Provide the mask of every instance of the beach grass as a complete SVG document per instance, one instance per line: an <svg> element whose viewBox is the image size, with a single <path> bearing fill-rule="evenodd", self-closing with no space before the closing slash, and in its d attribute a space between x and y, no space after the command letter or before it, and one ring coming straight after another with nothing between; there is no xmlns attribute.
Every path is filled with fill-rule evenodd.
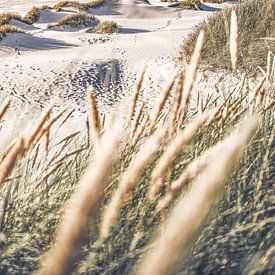
<svg viewBox="0 0 275 275"><path fill-rule="evenodd" d="M74 8L80 11L87 11L92 8L96 8L104 4L105 0L94 0L96 1L91 1L87 3L83 3L76 1L60 1L56 4L55 4L53 8L57 11L59 11L63 8L68 7Z"/></svg>
<svg viewBox="0 0 275 275"><path fill-rule="evenodd" d="M1 39L7 35L5 34L12 33L25 33L25 31L15 26L11 25L1 25L0 28L0 39Z"/></svg>
<svg viewBox="0 0 275 275"><path fill-rule="evenodd" d="M99 21L95 16L85 13L80 12L75 14L65 16L65 17L58 21L55 25L51 26L51 27L55 26L65 28L70 28L87 27L91 25L92 24L97 24Z"/></svg>
<svg viewBox="0 0 275 275"><path fill-rule="evenodd" d="M256 92L239 85L235 93L215 100L207 100L193 108L179 108L172 128L170 122L171 116L161 107L157 120L151 120L154 116L143 109L139 115L139 104L134 96L134 108L129 127L137 127L132 138L128 137L131 131L121 129L116 132L115 123L91 123L102 120L95 106L90 108L90 127L85 127L84 121L82 133L72 133L57 140L52 139L70 121L65 113L53 114L51 108L43 114L28 135L14 141L10 147L1 152L1 205L1 265L0 270L3 274L20 272L24 275L39 269L40 274L75 272L82 274L101 272L127 274L132 270L150 269L154 275L154 267L160 268L160 264L152 264L147 252L151 246L168 251L168 247L159 248L163 241L154 237L160 229L167 230L165 220L175 216L178 200L185 204L187 199L196 202L197 194L193 188L206 192L203 199L209 203L209 209L194 206L188 224L201 220L198 227L203 229L201 234L196 225L182 240L182 246L175 248L173 243L167 243L182 261L175 263L175 257L167 258L167 262L162 261L164 270L174 270L189 272L223 270L234 273L243 270L250 272L253 267L267 272L272 267L269 252L272 247L271 233L272 189L272 154L274 143L273 115L274 95L272 86ZM171 234L180 240L188 228L184 228ZM93 128L92 133L98 133L99 142L94 144L89 133ZM182 228L178 217L174 222L168 222L176 228ZM184 207L180 212L183 219L189 210ZM208 190L204 176L213 188ZM255 256L259 256L257 262L250 263ZM154 187L154 191L149 197L149 190ZM157 259L152 253L152 263ZM252 112L257 119L248 116ZM134 121L138 114L138 126ZM158 180L152 183L152 175ZM54 135L47 136L49 130ZM185 138L187 146L182 146ZM180 254L188 248L188 253ZM212 170L212 179L208 174ZM120 121L117 125L125 125ZM151 240L158 240L151 244Z"/></svg>
<svg viewBox="0 0 275 275"><path fill-rule="evenodd" d="M112 21L102 21L97 24L97 26L93 29L93 33L104 34L104 33L109 34L111 34L117 32L118 28L118 24Z"/></svg>
<svg viewBox="0 0 275 275"><path fill-rule="evenodd" d="M21 17L19 14L10 12L2 12L4 13L0 13L0 26L3 25L8 25L10 21L11 20L13 19L19 21L29 24L30 24L30 22Z"/></svg>
<svg viewBox="0 0 275 275"><path fill-rule="evenodd" d="M180 61L185 62L189 60L197 37L200 29L204 29L207 37L205 46L203 52L202 62L203 67L209 70L215 70L219 69L228 70L231 68L229 55L230 57L229 47L230 39L229 35L230 31L230 15L232 10L235 9L238 17L239 33L239 38L238 65L244 72L252 74L256 72L258 66L265 66L266 60L266 53L268 50L275 51L275 47L274 40L268 38L275 37L275 23L274 18L275 3L271 0L263 0L255 1L247 0L233 7L226 8L211 16L205 21L197 25L184 41L180 55Z"/></svg>
<svg viewBox="0 0 275 275"><path fill-rule="evenodd" d="M207 94L207 90L199 91L196 101L191 99L203 51L208 42L207 30L200 30L186 71L177 70L168 80L156 99L152 110L147 108L143 92L147 88L144 81L146 70L141 73L130 98L122 102L130 108L104 114L99 112L96 96L91 86L87 92L87 117L78 123L79 130L73 127L72 111L59 109L52 105L46 108L35 122L31 121L28 130L14 136L14 140L2 141L0 153L0 274L122 274L212 274L226 272L230 274L271 274L274 268L272 258L274 251L273 237L274 187L274 83L275 79L274 54L266 51L264 74L256 85L244 85L252 80L249 74L233 87L219 87L216 95ZM239 72L237 37L236 13L231 11L228 63L233 76ZM12 110L12 100L8 98L0 107L1 133L14 125L7 117ZM77 27L87 20L87 14L82 18L78 13L76 18L61 25ZM169 96L174 99L169 104Z"/></svg>

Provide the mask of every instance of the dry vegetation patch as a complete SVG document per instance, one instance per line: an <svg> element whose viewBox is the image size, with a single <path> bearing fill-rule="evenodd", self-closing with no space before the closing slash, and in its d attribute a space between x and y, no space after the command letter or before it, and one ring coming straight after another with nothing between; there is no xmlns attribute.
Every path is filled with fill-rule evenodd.
<svg viewBox="0 0 275 275"><path fill-rule="evenodd" d="M25 31L15 26L11 25L1 25L0 28L0 39L6 36L7 33L25 33Z"/></svg>
<svg viewBox="0 0 275 275"><path fill-rule="evenodd" d="M60 11L62 8L67 7L71 7L77 9L81 11L86 11L90 9L91 8L96 8L102 5L107 0L96 0L87 3L83 3L76 1L61 1L56 4L53 8L57 11Z"/></svg>
<svg viewBox="0 0 275 275"><path fill-rule="evenodd" d="M173 7L185 9L191 9L200 10L200 5L199 7L200 1L198 0L185 0L181 1L174 3L170 5L169 6L169 7Z"/></svg>
<svg viewBox="0 0 275 275"><path fill-rule="evenodd" d="M97 24L97 25L92 31L93 33L104 34L109 34L114 33L118 31L118 27L117 23L116 23L112 21L102 21Z"/></svg>
<svg viewBox="0 0 275 275"><path fill-rule="evenodd" d="M5 25L9 24L10 20L14 19L15 20L21 21L28 24L30 23L27 21L18 14L17 13L5 12L0 14L0 27L1 25Z"/></svg>
<svg viewBox="0 0 275 275"><path fill-rule="evenodd" d="M87 27L95 24L99 22L99 20L95 17L86 13L76 13L78 14L74 14L66 16L59 21L58 22L57 24L50 26L51 27L58 26L56 27L69 28L74 28Z"/></svg>
<svg viewBox="0 0 275 275"><path fill-rule="evenodd" d="M221 4L225 2L225 0L204 0L205 3L214 3Z"/></svg>

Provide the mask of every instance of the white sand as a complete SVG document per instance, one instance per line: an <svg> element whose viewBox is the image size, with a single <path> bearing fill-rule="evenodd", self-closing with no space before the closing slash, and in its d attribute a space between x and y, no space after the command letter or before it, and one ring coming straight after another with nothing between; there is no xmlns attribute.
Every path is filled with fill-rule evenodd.
<svg viewBox="0 0 275 275"><path fill-rule="evenodd" d="M31 116L33 109L42 107L51 101L55 101L57 106L63 106L70 105L81 113L85 110L85 92L88 86L93 85L100 104L104 108L123 97L129 95L137 73L147 64L147 70L146 83L147 87L145 96L151 100L155 99L163 84L163 81L170 77L175 67L175 59L179 51L181 43L193 26L211 14L214 11L196 11L168 8L166 3L153 0L150 6L141 1L134 4L128 2L116 3L108 3L98 9L91 9L90 13L95 15L101 20L111 20L117 22L120 28L120 33L111 35L102 35L87 33L88 28L75 31L47 29L48 24L52 24L68 14L72 14L71 10L64 10L58 13L51 11L41 11L39 21L29 29L23 26L32 35L18 34L9 34L0 43L0 68L1 72L0 83L0 101L11 94L15 99L14 103L23 113L28 111ZM0 2L0 12L7 11L15 11L23 15L34 5L38 5L42 1L20 0L5 0ZM212 10L212 7L220 8L224 5L205 4L204 9ZM46 1L42 3L52 5L58 1ZM12 22L20 27L21 23Z"/></svg>

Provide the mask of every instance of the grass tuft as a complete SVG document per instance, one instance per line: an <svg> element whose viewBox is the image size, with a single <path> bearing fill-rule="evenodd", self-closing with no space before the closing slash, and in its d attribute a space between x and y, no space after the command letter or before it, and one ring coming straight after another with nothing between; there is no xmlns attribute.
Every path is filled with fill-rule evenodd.
<svg viewBox="0 0 275 275"><path fill-rule="evenodd" d="M90 15L86 13L79 13L75 14L66 16L59 21L58 22L56 25L51 26L51 27L55 26L65 28L72 28L87 27L93 24L94 24L98 23L98 19L92 15Z"/></svg>
<svg viewBox="0 0 275 275"><path fill-rule="evenodd" d="M196 0L182 0L184 1L180 1L175 3L170 4L169 7L172 7L184 9L191 9L200 10L200 5L199 7L200 1Z"/></svg>
<svg viewBox="0 0 275 275"><path fill-rule="evenodd" d="M107 0L97 0L86 3L82 3L75 1L62 1L58 2L53 8L57 11L60 11L62 8L67 7L71 7L76 9L80 11L87 11L91 8L95 8L99 7L104 4L104 2Z"/></svg>
<svg viewBox="0 0 275 275"><path fill-rule="evenodd" d="M9 24L10 20L14 19L15 20L21 21L28 24L30 23L27 21L18 14L17 13L5 12L0 14L0 27L1 25L5 25Z"/></svg>
<svg viewBox="0 0 275 275"><path fill-rule="evenodd" d="M11 25L1 25L0 28L0 39L1 39L6 36L7 33L25 33L25 31L15 26Z"/></svg>
<svg viewBox="0 0 275 275"><path fill-rule="evenodd" d="M97 24L97 25L92 31L93 33L104 34L110 34L114 33L118 31L118 27L117 23L116 23L112 21L102 21Z"/></svg>

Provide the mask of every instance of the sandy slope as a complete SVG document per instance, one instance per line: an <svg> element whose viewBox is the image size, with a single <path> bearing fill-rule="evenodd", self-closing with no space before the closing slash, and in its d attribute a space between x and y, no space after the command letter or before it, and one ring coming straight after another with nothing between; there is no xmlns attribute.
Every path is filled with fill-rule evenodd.
<svg viewBox="0 0 275 275"><path fill-rule="evenodd" d="M154 99L157 95L153 93L159 91L164 81L174 72L174 61L184 36L188 33L193 26L211 13L211 11L201 11L183 10L163 7L167 5L154 0L151 5L144 4L140 2L134 5L126 1L121 3L108 3L97 9L91 9L90 12L102 20L114 20L120 27L120 33L113 35L100 35L87 33L87 28L75 31L47 29L47 25L55 22L72 11L68 9L58 13L47 11L41 12L40 19L28 32L33 35L15 34L10 34L0 42L0 69L2 73L0 79L0 101L9 94L14 97L17 109L32 114L34 108L41 108L50 101L55 101L57 106L71 105L80 112L84 112L85 92L88 86L93 85L100 105L104 108L130 92L137 73L147 64L147 98ZM33 5L37 5L41 1L17 0L10 1L0 1L0 11L14 11L25 14ZM52 5L55 1L44 1ZM211 6L207 5L206 9L211 10ZM20 23L12 22L16 25Z"/></svg>

